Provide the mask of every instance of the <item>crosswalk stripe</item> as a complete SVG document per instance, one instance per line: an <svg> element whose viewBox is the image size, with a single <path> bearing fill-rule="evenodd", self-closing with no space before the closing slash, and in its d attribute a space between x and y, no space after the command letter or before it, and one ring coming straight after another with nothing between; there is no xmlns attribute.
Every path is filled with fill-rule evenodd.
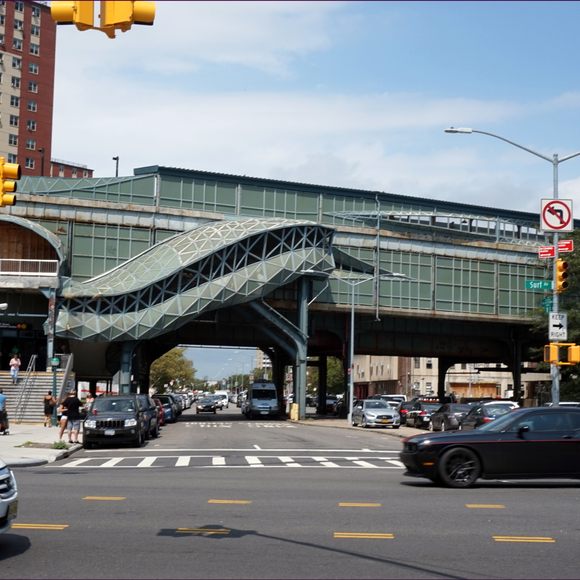
<svg viewBox="0 0 580 580"><path fill-rule="evenodd" d="M190 463L191 457L189 456L179 456L177 459L175 466L178 467L188 467Z"/></svg>
<svg viewBox="0 0 580 580"><path fill-rule="evenodd" d="M226 465L226 461L225 457L221 456L215 456L213 457L212 458L212 465L217 466L219 466Z"/></svg>
<svg viewBox="0 0 580 580"><path fill-rule="evenodd" d="M113 467L119 463L123 460L122 456L121 458L113 458L107 461L103 464L102 463L101 467Z"/></svg>
<svg viewBox="0 0 580 580"><path fill-rule="evenodd" d="M363 460L352 460L353 463L362 467L371 468L377 468L378 466Z"/></svg>
<svg viewBox="0 0 580 580"><path fill-rule="evenodd" d="M294 458L287 456L280 456L279 458L281 462L285 464L290 467L300 467L300 463L295 462Z"/></svg>
<svg viewBox="0 0 580 580"><path fill-rule="evenodd" d="M252 456L246 456L245 458L248 464L253 467L264 467L263 463L261 461L258 457Z"/></svg>
<svg viewBox="0 0 580 580"><path fill-rule="evenodd" d="M81 459L77 459L70 462L66 464L66 467L75 467L87 462L91 460L91 458L83 458Z"/></svg>
<svg viewBox="0 0 580 580"><path fill-rule="evenodd" d="M400 461L395 459L387 459L386 462L393 465L397 467L404 468L404 464Z"/></svg>
<svg viewBox="0 0 580 580"><path fill-rule="evenodd" d="M326 467L338 467L338 464L334 463L335 462L328 461L328 459L324 457L313 457L313 459Z"/></svg>
<svg viewBox="0 0 580 580"><path fill-rule="evenodd" d="M147 457L141 460L141 462L136 466L139 468L143 468L150 467L153 465L157 458L157 457L152 456L154 457Z"/></svg>

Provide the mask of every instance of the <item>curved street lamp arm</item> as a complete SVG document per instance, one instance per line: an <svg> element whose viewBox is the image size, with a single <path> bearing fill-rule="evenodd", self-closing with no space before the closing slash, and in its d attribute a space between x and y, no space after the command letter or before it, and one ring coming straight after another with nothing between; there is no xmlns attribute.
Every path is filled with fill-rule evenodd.
<svg viewBox="0 0 580 580"><path fill-rule="evenodd" d="M560 163L575 157L580 156L580 151L575 153L564 157L559 159L559 161Z"/></svg>
<svg viewBox="0 0 580 580"><path fill-rule="evenodd" d="M547 161L553 164L553 159L510 140L490 132L482 131L473 129L472 132L474 133L478 133L494 137L498 139L508 143L516 147L526 151ZM562 159L559 161L563 161L566 159ZM580 154L580 153L574 154L575 155Z"/></svg>

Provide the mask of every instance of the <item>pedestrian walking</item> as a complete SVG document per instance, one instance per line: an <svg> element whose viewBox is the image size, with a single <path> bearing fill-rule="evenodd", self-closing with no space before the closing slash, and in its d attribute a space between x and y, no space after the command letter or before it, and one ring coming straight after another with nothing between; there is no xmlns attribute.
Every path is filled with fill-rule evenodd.
<svg viewBox="0 0 580 580"><path fill-rule="evenodd" d="M4 435L9 435L9 426L6 406L6 402L7 398L4 394L2 389L0 389L0 432Z"/></svg>
<svg viewBox="0 0 580 580"><path fill-rule="evenodd" d="M62 440L65 431L67 426L68 420L65 410L62 403L61 403L58 410L58 414L59 436L59 440Z"/></svg>
<svg viewBox="0 0 580 580"><path fill-rule="evenodd" d="M80 429L80 421L81 417L80 410L82 403L76 394L76 390L71 390L68 394L67 398L62 403L64 414L66 414L67 420L67 426L69 434L68 442L72 444L78 443L78 437Z"/></svg>
<svg viewBox="0 0 580 580"><path fill-rule="evenodd" d="M15 386L18 382L18 376L21 364L21 361L19 355L15 353L12 357L9 363L11 378L12 378L12 382Z"/></svg>
<svg viewBox="0 0 580 580"><path fill-rule="evenodd" d="M44 424L45 427L52 427L52 419L54 411L54 408L56 404L56 400L52 394L52 391L49 390L47 394L43 397L44 409L44 417L45 415Z"/></svg>

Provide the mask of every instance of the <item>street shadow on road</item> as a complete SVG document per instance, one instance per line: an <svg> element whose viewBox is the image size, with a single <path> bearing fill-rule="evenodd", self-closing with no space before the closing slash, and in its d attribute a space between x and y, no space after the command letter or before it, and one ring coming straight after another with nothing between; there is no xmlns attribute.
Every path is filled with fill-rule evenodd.
<svg viewBox="0 0 580 580"><path fill-rule="evenodd" d="M504 480L479 480L468 488L452 488L441 484L437 484L425 479L420 479L415 481L403 481L400 485L411 487L419 487L443 490L447 490L451 492L460 492L462 489L467 491L475 489L554 489L554 488L563 489L569 488L574 489L578 489L578 481L571 480L569 481L548 481L544 480L540 481Z"/></svg>
<svg viewBox="0 0 580 580"><path fill-rule="evenodd" d="M273 540L296 546L302 546L336 554L344 555L359 559L362 562L373 562L381 564L396 566L400 568L411 572L411 578L413 573L426 573L433 577L439 577L454 580L465 580L468 570L459 572L455 575L448 572L439 571L426 567L390 558L373 556L313 543L307 542L261 533L255 530L246 530L224 527L223 525L207 524L197 528L161 529L157 535L166 537L181 538L190 537L225 540L230 539L236 539L248 536Z"/></svg>
<svg viewBox="0 0 580 580"><path fill-rule="evenodd" d="M29 549L31 548L31 543L28 537L10 533L6 533L2 535L2 547L0 551L0 563L10 558L21 555Z"/></svg>

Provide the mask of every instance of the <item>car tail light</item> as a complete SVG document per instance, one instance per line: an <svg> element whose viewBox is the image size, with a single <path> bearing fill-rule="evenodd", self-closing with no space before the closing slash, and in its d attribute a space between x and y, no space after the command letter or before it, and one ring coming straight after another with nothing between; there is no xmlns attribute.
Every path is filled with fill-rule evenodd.
<svg viewBox="0 0 580 580"><path fill-rule="evenodd" d="M493 419L492 417L483 417L482 422L484 423L488 423L494 420Z"/></svg>
<svg viewBox="0 0 580 580"><path fill-rule="evenodd" d="M403 415L404 415L408 413L408 410L406 409L402 409L398 412Z"/></svg>
<svg viewBox="0 0 580 580"><path fill-rule="evenodd" d="M424 411L422 411L418 414L421 416L426 416L428 413L427 412L423 410Z"/></svg>

